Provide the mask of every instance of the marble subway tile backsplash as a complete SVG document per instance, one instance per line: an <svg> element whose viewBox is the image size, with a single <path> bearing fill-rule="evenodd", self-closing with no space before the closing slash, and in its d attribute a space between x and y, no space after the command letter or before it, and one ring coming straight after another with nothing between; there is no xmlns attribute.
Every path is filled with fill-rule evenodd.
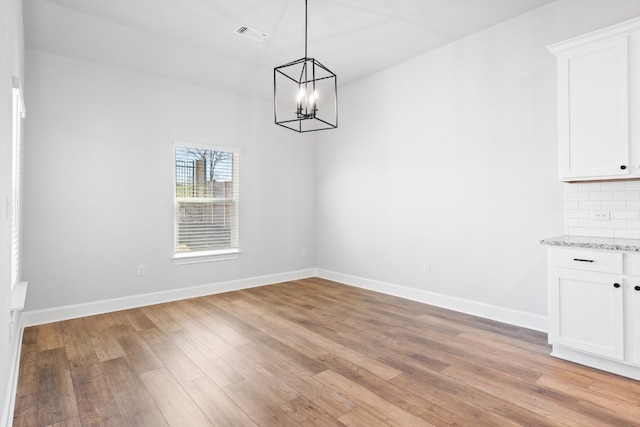
<svg viewBox="0 0 640 427"><path fill-rule="evenodd" d="M640 180L576 183L565 183L564 222L564 234L568 235L581 236L640 239ZM603 215L609 217L603 219Z"/></svg>

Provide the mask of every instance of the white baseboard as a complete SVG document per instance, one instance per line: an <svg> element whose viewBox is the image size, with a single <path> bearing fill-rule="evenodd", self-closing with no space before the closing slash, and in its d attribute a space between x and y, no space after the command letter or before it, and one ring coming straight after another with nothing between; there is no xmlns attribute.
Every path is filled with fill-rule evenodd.
<svg viewBox="0 0 640 427"><path fill-rule="evenodd" d="M282 282L317 276L315 268L255 277L172 290L112 299L40 310L28 311L23 312L23 323L24 327L32 326L59 321L139 307L190 298L262 286Z"/></svg>
<svg viewBox="0 0 640 427"><path fill-rule="evenodd" d="M543 316L488 304L426 291L344 274L318 268L317 273L318 277L378 292L403 298L477 316L547 333L547 318Z"/></svg>
<svg viewBox="0 0 640 427"><path fill-rule="evenodd" d="M255 287L316 276L341 283L449 309L543 332L547 332L547 318L543 316L488 304L383 282L335 272L327 270L310 268L303 270L255 277L173 290L65 306L41 310L28 311L22 312L22 323L25 327L99 314L149 305Z"/></svg>
<svg viewBox="0 0 640 427"><path fill-rule="evenodd" d="M8 384L4 402L2 408L2 414L0 420L0 426L9 427L13 424L13 418L16 394L19 372L22 339L24 330L22 317L20 313L17 313L10 331L9 353L10 361Z"/></svg>

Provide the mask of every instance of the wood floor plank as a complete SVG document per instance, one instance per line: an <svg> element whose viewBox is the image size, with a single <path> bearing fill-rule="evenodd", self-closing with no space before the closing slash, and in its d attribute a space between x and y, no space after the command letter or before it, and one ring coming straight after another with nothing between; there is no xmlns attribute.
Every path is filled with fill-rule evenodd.
<svg viewBox="0 0 640 427"><path fill-rule="evenodd" d="M440 371L446 368L456 356L446 350L453 350L448 343L439 342L423 338L419 338L420 343L410 343L402 340L402 333L392 339L381 340L375 335L349 334L337 333L332 339L346 347L354 347L366 352L382 362L400 372L407 369L423 369L429 371ZM424 354L423 350L428 345L430 349L429 354Z"/></svg>
<svg viewBox="0 0 640 427"><path fill-rule="evenodd" d="M239 322L225 312L209 302L208 298L199 298L185 301L187 307L190 307L190 311L196 313L198 317L207 328L231 345L236 346L247 344L251 342L251 336L246 333L247 329L247 325L239 325Z"/></svg>
<svg viewBox="0 0 640 427"><path fill-rule="evenodd" d="M601 379L594 380L587 388L591 391L596 392L607 396L611 399L617 401L621 401L629 403L635 403L640 402L640 388L637 387L637 382L626 378L616 377L617 381L608 381ZM574 384L572 381L570 384Z"/></svg>
<svg viewBox="0 0 640 427"><path fill-rule="evenodd" d="M343 424L325 412L310 400L302 396L300 396L282 405L281 408L302 425L307 426L336 427L344 426Z"/></svg>
<svg viewBox="0 0 640 427"><path fill-rule="evenodd" d="M91 339L89 334L82 319L74 319L61 323L61 331L68 360L73 360L96 357L95 351L92 345Z"/></svg>
<svg viewBox="0 0 640 427"><path fill-rule="evenodd" d="M525 426L550 427L558 425L544 415L515 404L511 400L497 397L480 389L455 380L438 372L427 373L423 371L413 370L395 378L391 382L400 388L431 402L437 402L444 410L453 411L456 415L450 416L451 420L462 420L459 425L509 425L513 424ZM433 411L442 416L447 415L440 411Z"/></svg>
<svg viewBox="0 0 640 427"><path fill-rule="evenodd" d="M493 395L501 399L508 400L531 411L542 414L559 425L577 426L592 425L624 425L624 420L616 414L604 414L592 408L581 408L579 400L573 396L560 393L535 384L524 383L498 371L484 368L470 364L465 366L457 365L446 369L444 373L460 382L467 384ZM615 419L618 423L612 423Z"/></svg>
<svg viewBox="0 0 640 427"><path fill-rule="evenodd" d="M24 407L15 407L14 410L13 427L29 427L38 426L37 415L37 407L35 404L34 406Z"/></svg>
<svg viewBox="0 0 640 427"><path fill-rule="evenodd" d="M618 380L610 375L593 369L554 358L549 357L550 347L546 342L538 345L538 349L530 344L524 343L520 340L516 340L515 345L508 337L500 336L492 332L470 330L458 336L462 350L471 346L487 355L499 354L499 357L493 356L493 358L504 366L530 373L539 377L543 375L554 377L581 387L588 387L602 375L610 382ZM546 352L538 351L545 348Z"/></svg>
<svg viewBox="0 0 640 427"><path fill-rule="evenodd" d="M536 384L569 396L579 399L580 406L587 408L592 408L595 406L606 408L614 409L619 418L611 418L611 423L621 423L618 425L623 425L626 423L640 423L640 401L628 402L621 400L616 400L614 406L611 406L612 402L610 396L594 392L590 390L573 387L555 378L546 376L542 376L536 383Z"/></svg>
<svg viewBox="0 0 640 427"><path fill-rule="evenodd" d="M250 324L260 331L277 339L287 345L312 358L319 356L326 353L326 349L317 342L313 342L298 334L292 333L291 329L293 325L285 319L280 318L265 311L256 306L244 301L234 301L236 307L233 313L245 312L250 314L244 316L250 318Z"/></svg>
<svg viewBox="0 0 640 427"><path fill-rule="evenodd" d="M349 427L364 427L381 426L385 423L380 419L375 417L371 414L360 407L356 407L351 411L339 417L339 421L345 425Z"/></svg>
<svg viewBox="0 0 640 427"><path fill-rule="evenodd" d="M315 374L321 372L327 368L322 363L271 337L264 335L264 336L250 344L238 348L246 354L252 354L254 360L262 360L266 363L279 366L286 365L294 365L303 371L309 374Z"/></svg>
<svg viewBox="0 0 640 427"><path fill-rule="evenodd" d="M166 304L162 305L164 315L171 319L177 327L179 326L178 330L183 330L188 327L194 324L195 319L187 314L185 311L180 308L180 305L182 305L182 301L177 301L170 304Z"/></svg>
<svg viewBox="0 0 640 427"><path fill-rule="evenodd" d="M463 425L467 424L486 425L507 425L507 421L491 412L485 412L462 401L442 394L435 398L431 395L423 384L419 393L413 393L412 389L399 386L395 381L386 382L348 362L332 355L328 355L323 359L329 368L335 372L367 389L396 406L421 418L435 425L445 425L451 423ZM455 406L455 411L449 409L444 405Z"/></svg>
<svg viewBox="0 0 640 427"><path fill-rule="evenodd" d="M64 342L60 326L60 322L37 326L37 350L40 352L57 348L61 348L64 347Z"/></svg>
<svg viewBox="0 0 640 427"><path fill-rule="evenodd" d="M192 426L211 426L212 424L177 381L165 368L156 370L144 372L141 375L142 380L158 406L168 423L173 426L187 425Z"/></svg>
<svg viewBox="0 0 640 427"><path fill-rule="evenodd" d="M485 342L490 341L490 345L495 345L504 344L510 351L517 352L537 353L543 355L548 355L551 349L548 343L546 334L536 332L535 335L531 333L526 335L526 340L522 335L515 338L510 335L504 335L496 331L479 329L466 325L456 325L460 332L459 338L471 341ZM435 316L422 317L427 322L431 322L435 323L439 322L443 325L454 325L456 321L449 319L444 323L441 319Z"/></svg>
<svg viewBox="0 0 640 427"><path fill-rule="evenodd" d="M82 422L81 422L79 417L73 417L68 419L51 424L51 427L82 427Z"/></svg>
<svg viewBox="0 0 640 427"><path fill-rule="evenodd" d="M178 331L170 333L170 336L175 345L182 349L189 358L217 385L221 387L238 382L243 380L243 377L232 368L186 331Z"/></svg>
<svg viewBox="0 0 640 427"><path fill-rule="evenodd" d="M206 311L188 301L181 301L176 303L176 306L185 313L182 321L184 326L188 329L190 335L197 339L203 345L213 352L219 355L232 357L236 355L237 351L234 345L220 336L215 331L216 328L215 321L208 316Z"/></svg>
<svg viewBox="0 0 640 427"><path fill-rule="evenodd" d="M215 327L210 328L203 325L210 325L215 322L201 309L192 304L191 301L185 301L180 307L198 319L198 323L191 324L189 330L200 342L204 346L212 353L216 354L218 358L256 388L263 391L275 404L281 404L297 397L298 393L258 363L254 362L228 342L214 332ZM245 344L248 340L241 340Z"/></svg>
<svg viewBox="0 0 640 427"><path fill-rule="evenodd" d="M241 381L222 388L225 394L232 400L258 425L271 426L300 426L301 424L251 385L251 384L245 381Z"/></svg>
<svg viewBox="0 0 640 427"><path fill-rule="evenodd" d="M163 368L164 366L147 344L131 326L127 325L119 325L111 327L111 331L116 338L127 359L132 366L140 373Z"/></svg>
<svg viewBox="0 0 640 427"><path fill-rule="evenodd" d="M316 357L331 353L339 355L343 358L361 366L384 379L390 379L402 373L401 372L378 361L368 357L358 351L348 348L297 325L293 322L278 318L267 311L254 305L237 303L246 310L259 313L259 315L264 322L271 322L280 328L276 335L282 338L286 334L290 335L288 341L292 342L291 336L303 339L314 347L313 354L309 354L310 357ZM297 347L296 343L293 343L293 348ZM301 347L307 347L304 343Z"/></svg>
<svg viewBox="0 0 640 427"><path fill-rule="evenodd" d="M121 358L111 359L101 363L111 392L117 405L118 410L122 417L123 425L140 426L169 426L156 404L153 398L140 378L135 370L130 366L125 358Z"/></svg>
<svg viewBox="0 0 640 427"><path fill-rule="evenodd" d="M281 404L289 401L299 396L298 392L271 372L258 364L254 363L240 352L238 352L238 356L233 360L224 358L228 364L248 382L253 385L256 389L262 390L274 403Z"/></svg>
<svg viewBox="0 0 640 427"><path fill-rule="evenodd" d="M171 340L167 335L156 329L150 329L145 331L141 331L140 335L155 355L180 383L188 382L205 376L205 373L177 346Z"/></svg>
<svg viewBox="0 0 640 427"><path fill-rule="evenodd" d="M131 309L129 310L125 310L121 312L128 322L137 332L155 328L157 327L149 317L142 310L136 309Z"/></svg>
<svg viewBox="0 0 640 427"><path fill-rule="evenodd" d="M208 377L203 377L184 384L184 388L214 426L254 426L256 425L238 405L233 401L216 385Z"/></svg>
<svg viewBox="0 0 640 427"><path fill-rule="evenodd" d="M538 427L640 425L640 382L551 357L545 334L317 278L311 278L26 328L23 337L14 419L14 426L160 426L167 425L266 426L376 426L381 425L534 426Z"/></svg>
<svg viewBox="0 0 640 427"><path fill-rule="evenodd" d="M91 343L98 358L101 362L125 356L124 352L117 340L116 336L110 330L111 327L104 316L99 315L86 317L82 319L86 329L88 331L91 341Z"/></svg>
<svg viewBox="0 0 640 427"><path fill-rule="evenodd" d="M37 327L31 327L24 330L20 359L19 377L18 386L16 394L15 407L14 426L30 426L37 425L37 404L39 392L38 387L37 345Z"/></svg>
<svg viewBox="0 0 640 427"><path fill-rule="evenodd" d="M77 405L65 350L64 348L54 348L54 349L37 352L38 388L37 420L38 425L48 425L74 417L78 415Z"/></svg>
<svg viewBox="0 0 640 427"><path fill-rule="evenodd" d="M115 311L117 312L112 312L101 314L100 317L101 322L107 327L110 327L129 324L128 318L124 315L124 311Z"/></svg>
<svg viewBox="0 0 640 427"><path fill-rule="evenodd" d="M307 398L320 408L331 415L336 418L352 410L356 405L343 396L313 378L314 372L310 373L293 364L272 364L264 361L264 352L259 349L247 345L241 347L242 351L247 353L253 360L261 361L266 365L267 369L298 392L302 396Z"/></svg>
<svg viewBox="0 0 640 427"><path fill-rule="evenodd" d="M339 392L368 412L388 425L393 426L434 426L434 425L404 410L384 399L368 389L331 370L327 370L314 376L315 378L329 387Z"/></svg>
<svg viewBox="0 0 640 427"><path fill-rule="evenodd" d="M445 337L423 337L405 331L396 333L394 339L404 343L405 352L399 361L393 354L385 356L407 367L416 367L430 371L439 371L454 364L471 362L508 372L513 376L526 381L535 381L540 375L527 367L514 364L505 364L503 355L499 346L490 347L477 344L473 346L473 354L469 353L469 346L463 342L461 337L455 340ZM428 356L423 354L423 348L429 348ZM524 358L529 354L519 354Z"/></svg>
<svg viewBox="0 0 640 427"><path fill-rule="evenodd" d="M104 426L109 425L114 426L123 424L123 421L109 387L105 387L107 381L100 363L95 355L92 358L74 359L70 361L70 372L73 383L76 402L79 414L78 418L84 426Z"/></svg>
<svg viewBox="0 0 640 427"><path fill-rule="evenodd" d="M171 316L167 309L172 304L157 304L159 305L147 306L139 309L155 324L157 328L165 332L171 332L183 329L179 322Z"/></svg>

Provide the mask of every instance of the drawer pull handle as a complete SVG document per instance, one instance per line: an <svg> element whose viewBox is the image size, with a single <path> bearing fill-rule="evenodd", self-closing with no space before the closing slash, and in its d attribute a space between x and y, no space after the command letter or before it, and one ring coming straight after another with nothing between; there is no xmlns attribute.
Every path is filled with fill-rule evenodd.
<svg viewBox="0 0 640 427"><path fill-rule="evenodd" d="M613 284L614 288L620 288L621 285L619 283L615 283Z"/></svg>
<svg viewBox="0 0 640 427"><path fill-rule="evenodd" d="M639 291L640 291L640 286L636 286L635 285L634 290Z"/></svg>
<svg viewBox="0 0 640 427"><path fill-rule="evenodd" d="M593 260L585 259L575 258L572 260L579 262L587 262L592 263L595 261Z"/></svg>

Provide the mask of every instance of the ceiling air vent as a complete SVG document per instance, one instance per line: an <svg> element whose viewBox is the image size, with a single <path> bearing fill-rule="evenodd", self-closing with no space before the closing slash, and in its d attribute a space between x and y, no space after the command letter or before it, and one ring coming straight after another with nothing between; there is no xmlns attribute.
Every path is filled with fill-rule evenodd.
<svg viewBox="0 0 640 427"><path fill-rule="evenodd" d="M263 41L269 35L262 32L251 28L246 26L239 26L234 32L237 34L259 42Z"/></svg>

